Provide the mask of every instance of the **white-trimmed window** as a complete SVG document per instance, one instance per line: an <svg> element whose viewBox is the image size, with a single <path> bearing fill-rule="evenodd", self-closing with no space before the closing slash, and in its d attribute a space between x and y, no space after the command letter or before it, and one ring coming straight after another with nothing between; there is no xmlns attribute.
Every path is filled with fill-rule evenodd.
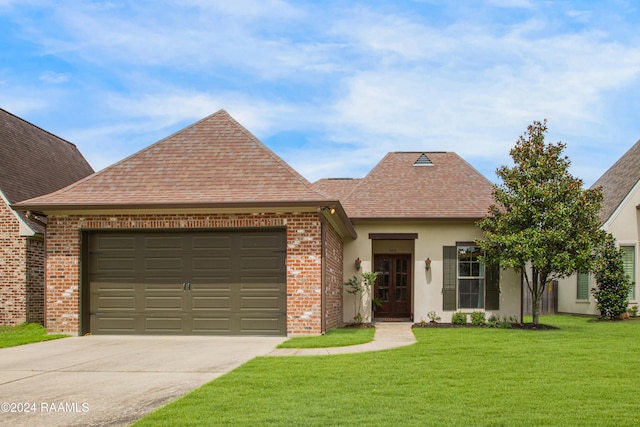
<svg viewBox="0 0 640 427"><path fill-rule="evenodd" d="M485 280L485 270L484 265L479 258L482 254L481 248L475 246L457 246L457 253L458 275L458 308L484 308Z"/></svg>
<svg viewBox="0 0 640 427"><path fill-rule="evenodd" d="M577 300L589 300L589 273L581 273L580 271L577 275L577 297L576 295Z"/></svg>
<svg viewBox="0 0 640 427"><path fill-rule="evenodd" d="M636 281L635 264L635 246L622 246L621 244L620 248L623 252L624 270L625 274L632 285L631 289L629 293L629 300L636 300L636 294L635 285Z"/></svg>

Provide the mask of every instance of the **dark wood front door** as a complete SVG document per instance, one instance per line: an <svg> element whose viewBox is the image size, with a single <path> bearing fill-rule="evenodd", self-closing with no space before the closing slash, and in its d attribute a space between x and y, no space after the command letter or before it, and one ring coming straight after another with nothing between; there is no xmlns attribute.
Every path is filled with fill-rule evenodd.
<svg viewBox="0 0 640 427"><path fill-rule="evenodd" d="M374 259L375 267L378 276L374 288L374 296L382 302L382 305L375 310L375 317L380 318L408 318L411 314L411 254L392 254L390 255L375 255Z"/></svg>

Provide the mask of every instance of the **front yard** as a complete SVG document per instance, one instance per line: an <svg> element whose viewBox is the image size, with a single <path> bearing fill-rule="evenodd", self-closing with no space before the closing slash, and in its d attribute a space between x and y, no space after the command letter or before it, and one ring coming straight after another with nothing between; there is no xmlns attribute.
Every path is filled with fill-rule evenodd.
<svg viewBox="0 0 640 427"><path fill-rule="evenodd" d="M48 334L46 330L42 325L26 323L14 326L0 326L0 348L4 348L50 340L68 337L68 335L62 334Z"/></svg>
<svg viewBox="0 0 640 427"><path fill-rule="evenodd" d="M414 345L387 351L333 356L293 357L259 357L140 420L135 426L176 425L346 425L404 426L411 425L538 426L542 425L603 426L637 425L640 421L640 321L602 322L587 318L564 316L542 317L541 322L561 328L543 331L491 329L414 329L418 342Z"/></svg>

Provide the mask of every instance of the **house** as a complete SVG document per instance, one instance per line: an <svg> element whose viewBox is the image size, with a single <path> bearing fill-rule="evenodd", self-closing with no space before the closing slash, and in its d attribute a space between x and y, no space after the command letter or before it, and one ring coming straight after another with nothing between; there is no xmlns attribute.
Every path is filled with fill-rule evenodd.
<svg viewBox="0 0 640 427"><path fill-rule="evenodd" d="M13 325L25 322L44 323L45 267L44 218L12 210L9 205L28 199L46 194L64 187L92 173L92 169L75 145L56 136L0 108L0 157L2 164L0 171L0 324Z"/></svg>
<svg viewBox="0 0 640 427"><path fill-rule="evenodd" d="M386 155L365 178L357 180L324 179L314 184L314 188L340 200L359 237L344 243L344 264L345 280L364 271L376 271L379 275L372 295L383 303L373 313L369 300L363 303L365 317L377 319L411 319L428 321L430 311L448 322L455 311L471 312L478 311L504 316L520 316L520 276L509 270L485 269L478 257L481 253L474 242L483 236L476 222L487 214L489 205L493 203L492 184L469 164L453 152L394 152ZM355 314L354 295L345 295L345 322L351 321Z"/></svg>
<svg viewBox="0 0 640 427"><path fill-rule="evenodd" d="M624 253L624 264L625 270L633 285L630 294L630 305L638 305L638 286L636 273L638 268L638 249L640 237L640 216L638 212L640 208L640 141L638 141L593 184L592 188L600 187L603 193L603 206L599 213L599 218L603 229L611 233ZM558 312L594 315L599 314L596 302L590 290L596 286L594 278L588 274L579 274L559 280L558 293Z"/></svg>
<svg viewBox="0 0 640 427"><path fill-rule="evenodd" d="M425 318L432 309L448 319L455 310L481 310L509 315L519 312L520 277L485 273L473 241L482 234L474 222L484 215L491 201L491 184L469 165L453 153L391 153L363 179L322 180L312 185L226 113L223 109L104 170L53 193L15 204L15 209L36 211L47 217L47 328L52 331L80 334L130 333L135 334L251 334L274 335L319 334L354 317L351 295L344 292L343 282L360 271L378 270L382 273L376 291L384 302L376 318ZM355 259L361 258L360 270L355 267Z"/></svg>

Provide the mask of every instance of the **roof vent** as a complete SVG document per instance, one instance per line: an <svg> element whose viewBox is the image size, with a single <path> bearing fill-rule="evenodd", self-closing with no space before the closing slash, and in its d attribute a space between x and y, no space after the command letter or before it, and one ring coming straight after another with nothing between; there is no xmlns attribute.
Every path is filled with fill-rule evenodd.
<svg viewBox="0 0 640 427"><path fill-rule="evenodd" d="M415 162L412 166L434 166L433 162L429 159L425 153L424 153L420 155L420 156Z"/></svg>

